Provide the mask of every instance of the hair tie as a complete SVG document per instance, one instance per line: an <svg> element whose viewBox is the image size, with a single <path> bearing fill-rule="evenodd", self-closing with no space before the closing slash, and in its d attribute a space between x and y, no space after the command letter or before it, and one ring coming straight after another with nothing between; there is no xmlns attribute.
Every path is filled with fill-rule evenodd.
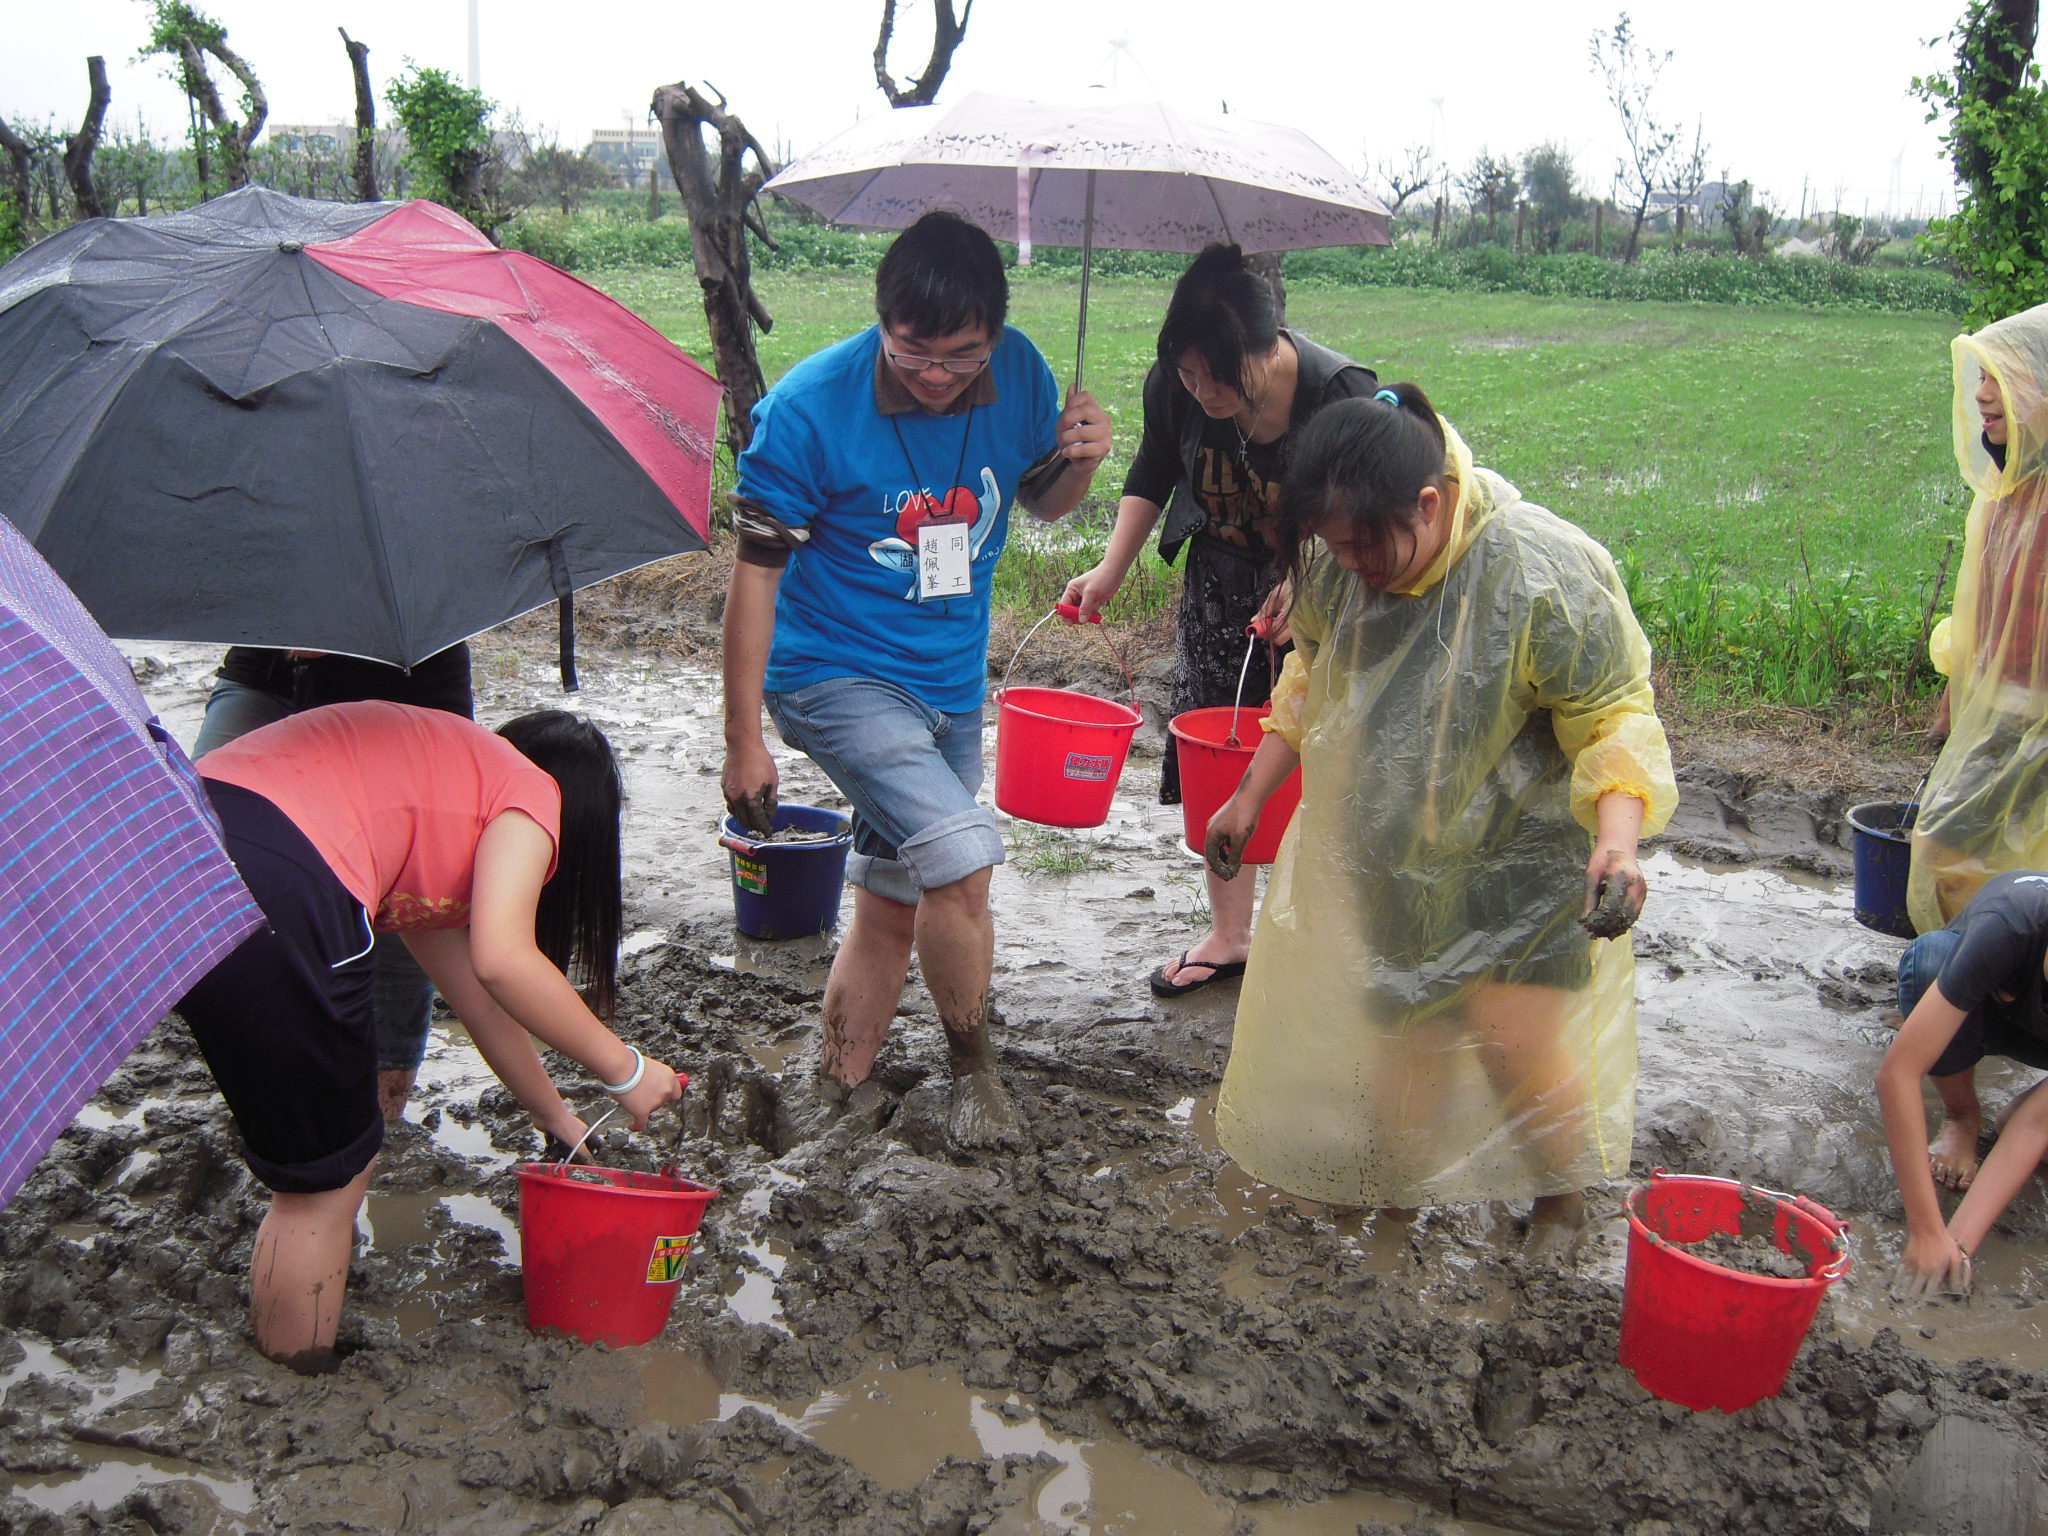
<svg viewBox="0 0 2048 1536"><path fill-rule="evenodd" d="M1374 401L1398 408L1400 408L1402 403L1399 396L1391 389L1381 388L1372 397Z"/></svg>

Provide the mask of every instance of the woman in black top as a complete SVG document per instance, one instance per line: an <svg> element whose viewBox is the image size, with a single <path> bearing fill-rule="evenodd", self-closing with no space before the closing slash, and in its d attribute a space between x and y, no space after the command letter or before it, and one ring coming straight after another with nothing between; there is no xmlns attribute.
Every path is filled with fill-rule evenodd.
<svg viewBox="0 0 2048 1536"><path fill-rule="evenodd" d="M1247 675L1239 698L1247 628L1272 588L1270 534L1287 453L1296 432L1324 403L1376 390L1374 372L1277 324L1271 292L1234 245L1210 245L1176 284L1158 339L1157 359L1143 386L1143 438L1123 488L1114 527L1101 563L1068 584L1064 600L1091 617L1111 600L1163 514L1159 551L1170 563L1185 544L1189 549L1177 635L1171 714L1238 702L1255 707L1267 699L1278 658L1271 653ZM1170 998L1244 971L1255 901L1252 881L1225 882L1207 875L1210 927L1195 944L1151 974L1152 992ZM1181 802L1175 742L1169 734L1162 774L1161 803Z"/></svg>

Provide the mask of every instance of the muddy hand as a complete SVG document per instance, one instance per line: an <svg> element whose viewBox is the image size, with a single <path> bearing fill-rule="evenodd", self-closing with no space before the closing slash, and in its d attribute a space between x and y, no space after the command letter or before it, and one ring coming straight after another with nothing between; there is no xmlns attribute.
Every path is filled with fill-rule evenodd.
<svg viewBox="0 0 2048 1536"><path fill-rule="evenodd" d="M1217 878L1227 881L1234 880L1242 868L1244 853L1258 825L1257 812L1248 814L1234 795L1209 820L1205 836L1204 855L1208 868Z"/></svg>
<svg viewBox="0 0 2048 1536"><path fill-rule="evenodd" d="M1945 1230L1921 1238L1909 1238L1892 1279L1890 1290L1896 1300L1918 1300L1944 1296L1968 1298L1975 1282L1972 1256Z"/></svg>
<svg viewBox="0 0 2048 1536"><path fill-rule="evenodd" d="M773 833L779 775L773 758L757 735L747 740L728 740L720 787L728 811L744 830L765 838Z"/></svg>
<svg viewBox="0 0 2048 1536"><path fill-rule="evenodd" d="M1647 895L1647 886L1639 865L1633 856L1619 849L1596 850L1587 870L1587 894L1581 917L1582 926L1595 938L1614 939L1627 932L1639 918Z"/></svg>

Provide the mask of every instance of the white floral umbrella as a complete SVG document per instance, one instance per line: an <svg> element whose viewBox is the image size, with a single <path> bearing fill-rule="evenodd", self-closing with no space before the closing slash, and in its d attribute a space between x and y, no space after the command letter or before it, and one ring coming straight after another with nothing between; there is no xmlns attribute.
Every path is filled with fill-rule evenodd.
<svg viewBox="0 0 2048 1536"><path fill-rule="evenodd" d="M1215 240L1236 243L1248 253L1317 247L1390 243L1387 211L1356 177L1300 130L1243 118L1185 113L1160 102L1108 98L1067 103L973 93L954 105L900 109L871 117L788 166L765 189L813 208L834 223L881 229L903 229L934 207L956 211L996 237L1015 240L1025 261L1032 242L1083 248L1081 342L1077 344L1076 383L1080 378L1091 248L1194 253Z"/></svg>

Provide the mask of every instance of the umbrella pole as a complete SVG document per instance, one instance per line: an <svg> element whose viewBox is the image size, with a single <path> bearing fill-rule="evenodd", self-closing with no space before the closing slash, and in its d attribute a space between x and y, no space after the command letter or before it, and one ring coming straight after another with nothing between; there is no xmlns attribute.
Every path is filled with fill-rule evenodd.
<svg viewBox="0 0 2048 1536"><path fill-rule="evenodd" d="M1083 253L1080 294L1080 308L1073 390L1077 392L1082 388L1090 272L1092 261L1092 242L1096 173L1092 168L1087 174Z"/></svg>

